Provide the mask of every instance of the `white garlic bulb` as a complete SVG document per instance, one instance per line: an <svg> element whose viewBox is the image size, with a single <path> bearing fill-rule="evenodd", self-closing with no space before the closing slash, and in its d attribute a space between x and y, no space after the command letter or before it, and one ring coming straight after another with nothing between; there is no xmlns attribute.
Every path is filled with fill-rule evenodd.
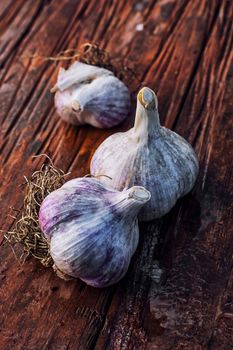
<svg viewBox="0 0 233 350"><path fill-rule="evenodd" d="M120 80L110 71L106 69L82 63L77 61L72 64L68 70L61 68L58 75L57 83L51 91L56 92L55 97L55 106L61 118L70 123L76 125L89 124L98 128L110 128L122 122L128 116L130 108L130 94L128 89L124 83Z"/></svg>
<svg viewBox="0 0 233 350"><path fill-rule="evenodd" d="M131 258L135 251L138 244L138 238L139 234L137 216L139 210L150 198L150 193L142 187L136 186L121 192L107 188L97 180L93 178L78 178L67 182L62 187L48 195L41 204L39 215L39 222L42 231L50 243L50 252L57 269L70 276L79 278L91 286L100 287L104 287L115 283L121 279L127 271Z"/></svg>
<svg viewBox="0 0 233 350"><path fill-rule="evenodd" d="M151 199L141 210L139 214L139 219L143 221L147 221L159 218L167 213L175 204L178 199L188 193L192 188L195 182L198 172L198 161L192 146L180 136L174 132L160 125L158 110L158 106L157 97L151 89L145 87L138 92L136 116L134 127L125 133L117 133L109 137L99 146L94 155L91 162L91 174L95 176L102 174L109 176L112 180L106 177L101 177L99 180L115 189L120 190L136 185L145 186L151 193Z"/></svg>

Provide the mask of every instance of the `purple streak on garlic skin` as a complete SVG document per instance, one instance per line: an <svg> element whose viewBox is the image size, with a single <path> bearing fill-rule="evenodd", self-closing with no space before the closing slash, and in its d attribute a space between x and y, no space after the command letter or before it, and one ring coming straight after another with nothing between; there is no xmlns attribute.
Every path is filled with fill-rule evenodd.
<svg viewBox="0 0 233 350"><path fill-rule="evenodd" d="M112 72L101 68L84 64L76 61L67 71L63 70L59 73L58 81L53 91L56 91L55 98L55 104L57 111L61 118L70 123L76 125L90 124L98 128L110 128L121 123L129 114L130 106L130 94L128 89L124 83L114 76Z"/></svg>
<svg viewBox="0 0 233 350"><path fill-rule="evenodd" d="M47 238L50 242L50 252L56 266L63 272L71 276L80 278L88 284L97 287L104 287L115 283L121 279L125 274L128 268L131 258L135 251L138 243L138 229L137 214L140 209L150 198L150 193L143 188L137 186L125 191L120 192L107 188L97 180L92 178L78 178L70 181L46 197L41 206L39 214L39 220L41 228Z"/></svg>

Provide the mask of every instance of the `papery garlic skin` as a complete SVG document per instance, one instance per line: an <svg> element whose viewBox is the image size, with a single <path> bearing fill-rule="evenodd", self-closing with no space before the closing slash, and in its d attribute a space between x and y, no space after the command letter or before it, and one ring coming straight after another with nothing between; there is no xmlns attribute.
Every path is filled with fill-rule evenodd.
<svg viewBox="0 0 233 350"><path fill-rule="evenodd" d="M109 177L101 177L100 181L106 185L118 190L137 185L143 186L151 192L151 199L141 210L139 214L139 220L143 221L147 221L162 217L174 206L178 199L188 193L193 187L196 180L199 168L198 161L194 151L190 144L178 134L160 125L158 110L158 106L157 97L151 89L145 87L138 93L138 97L135 124L133 128L124 133L117 133L107 138L99 147L96 151L91 161L90 169L93 176L104 174Z"/></svg>
<svg viewBox="0 0 233 350"><path fill-rule="evenodd" d="M142 187L136 186L130 189L121 192L109 189L102 184L97 180L92 178L77 178L66 183L59 189L48 195L42 203L39 214L39 221L41 229L45 236L50 242L50 252L56 266L59 270L68 275L74 277L79 278L89 285L96 287L104 287L118 282L126 273L132 256L137 248L139 234L137 216L139 210L150 198L150 193Z"/></svg>
<svg viewBox="0 0 233 350"><path fill-rule="evenodd" d="M128 116L130 108L130 94L128 89L124 83L120 80L109 70L94 66L89 65L79 62L74 62L68 70L60 69L58 76L57 82L52 91L56 91L55 98L55 106L58 113L62 119L72 124L77 125L89 124L98 128L110 128L120 123Z"/></svg>

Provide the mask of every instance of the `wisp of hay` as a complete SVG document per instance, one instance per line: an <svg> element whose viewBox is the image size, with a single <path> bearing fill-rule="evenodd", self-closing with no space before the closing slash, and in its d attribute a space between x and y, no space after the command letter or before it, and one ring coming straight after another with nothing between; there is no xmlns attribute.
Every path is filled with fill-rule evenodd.
<svg viewBox="0 0 233 350"><path fill-rule="evenodd" d="M126 59L118 58L114 58L110 56L109 52L103 49L97 44L87 43L81 45L79 49L68 49L60 52L55 56L46 57L42 57L37 54L31 55L30 58L40 58L44 61L51 61L55 62L75 60L91 65L93 65L107 69L111 71L121 80L122 80L127 86L132 79L136 79L135 71L134 66L130 67Z"/></svg>
<svg viewBox="0 0 233 350"><path fill-rule="evenodd" d="M30 179L26 179L26 184L24 202L23 208L20 217L16 222L12 231L6 232L4 236L7 241L13 245L16 243L20 243L24 251L23 257L32 256L40 261L44 266L49 267L53 265L53 261L49 249L49 243L43 235L40 228L38 218L39 209L42 202L47 195L53 191L61 187L65 182L65 178L66 174L60 169L56 168L50 159L50 164L43 164L41 168L33 173Z"/></svg>

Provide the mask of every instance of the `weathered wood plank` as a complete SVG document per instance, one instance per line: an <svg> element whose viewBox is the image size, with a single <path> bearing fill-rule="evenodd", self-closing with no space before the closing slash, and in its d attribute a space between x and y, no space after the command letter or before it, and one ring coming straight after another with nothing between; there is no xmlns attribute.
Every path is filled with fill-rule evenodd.
<svg viewBox="0 0 233 350"><path fill-rule="evenodd" d="M166 267L168 275L165 285L158 286L152 279L147 308L136 301L135 292L129 292L133 281L126 282L126 286L121 286L121 299L117 293L113 300L113 310L117 302L121 312L109 312L111 318L97 344L97 348L101 349L108 348L124 349L143 348L143 343L147 343L146 349L232 349L232 316L230 305L230 296L232 296L230 277L233 251L232 244L232 200L233 196L232 177L232 170L226 162L225 153L230 154L232 147L232 122L229 117L229 110L232 106L231 98L228 90L232 90L232 57L233 28L231 19L233 9L229 3L222 3L219 14L203 53L203 57L195 73L194 79L178 120L176 129L190 139L194 140L201 163L201 172L193 196L188 196L179 207L173 210L174 216L167 230L161 229L161 233L170 236L170 240L164 246L161 261L162 266ZM138 270L143 259L142 254L139 259ZM141 348L136 344L141 339ZM141 302L146 300L141 296ZM144 241L143 247L147 246Z"/></svg>
<svg viewBox="0 0 233 350"><path fill-rule="evenodd" d="M12 222L5 214L9 205L21 208L23 193L16 193L17 187L22 181L23 175L29 176L40 162L30 158L36 153L45 152L50 154L57 165L66 170L72 170L72 176L81 176L88 172L88 163L95 147L114 130L103 132L90 127L74 128L60 121L53 109L53 100L49 90L55 80L57 67L48 61L27 58L32 54L51 56L64 49L77 47L87 40L94 40L113 53L137 62L136 72L139 81L144 81L158 92L162 119L168 127L173 127L195 144L201 160L201 173L194 194L181 201L160 226L149 224L141 227L142 236L140 246L127 275L116 287L100 290L87 287L81 281L65 283L32 260L22 267L18 265L9 247L1 248L0 296L0 347L19 349L105 349L170 349L173 342L178 350L183 341L187 349L207 343L218 349L229 346L231 339L228 301L231 285L227 281L230 275L230 216L226 213L224 224L219 226L216 219L229 204L231 194L225 195L230 176L225 167L223 147L230 121L227 117L230 113L232 86L229 82L228 98L220 93L226 91L226 81L230 81L230 67L232 40L231 16L232 6L228 1L213 1L210 7L208 1L168 1L162 0L138 3L123 1L80 2L68 1L44 3L34 21L24 22L21 30L26 34L19 39L20 45L5 62L3 80L0 90L0 119L2 123L0 142L0 170L2 186L0 193L2 213L0 220L1 227L9 228ZM167 267L168 277L164 286L155 284L158 258L163 268ZM214 324L211 319L218 306L224 311ZM158 253L157 230L166 238ZM144 23L144 31L136 32L136 24ZM204 276L210 267L217 275ZM203 270L196 267L194 261L203 262ZM190 273L195 278L193 282L199 293L190 284ZM206 305L206 294L213 303L213 307ZM195 323L199 314L204 327ZM191 304L181 308L182 298ZM214 201L213 212L207 206ZM115 130L127 128L128 122ZM225 262L221 256L226 249ZM212 83L215 75L219 83ZM207 309L202 314L200 305ZM185 316L192 306L194 311ZM211 291L216 283L216 292ZM200 224L205 226L200 232ZM214 330L211 334L210 324ZM219 199L226 198L224 203ZM184 325L185 320L191 322Z"/></svg>
<svg viewBox="0 0 233 350"><path fill-rule="evenodd" d="M2 67L8 58L11 52L15 49L25 36L30 27L36 18L40 14L41 8L42 10L41 0L33 1L18 1L14 3L15 8L13 13L9 13L5 21L3 20L1 21L0 30L1 35L0 46L0 67ZM5 26L6 30L4 32L3 30Z"/></svg>
<svg viewBox="0 0 233 350"><path fill-rule="evenodd" d="M130 333L129 331L133 320L136 322L138 321L138 317L137 312L133 319L130 311L131 309L135 310L138 306L141 318L140 328L140 333L138 329L138 334L148 333L149 334L151 333L155 335L160 332L160 328L158 320L155 319L154 322L150 318L150 312L148 312L148 325L144 325L147 331L143 330L143 325L142 315L144 314L144 304L142 303L141 307L137 305L137 303L135 300L135 295L129 291L130 298L130 302L127 303L133 303L134 307L133 307L128 311L128 305L125 301L121 307L119 304L119 308L122 308L122 310L126 310L125 312L113 313L113 321L108 323L108 327L104 336L102 340L100 336L98 347L99 345L99 349L104 348L104 344L106 344L113 347L114 345L117 349L117 344L121 348L133 348L137 339L134 332ZM178 84L181 86L177 89L178 93L182 90L183 86L179 84L184 84L185 80L187 85L187 80L183 79L178 77L176 81L168 79L168 80L173 87L169 87L169 84L166 85L166 89L161 91L161 94L164 94L164 96L171 96L171 100L175 100L176 91L174 91L174 84ZM186 126L190 124L193 125L195 120L195 115L193 112L193 118L187 121L187 120L181 125L179 114L179 121L178 125L181 127L177 130L191 140L194 139L195 133L198 131L196 127L192 132L192 128L186 128ZM182 100L176 96L176 100L177 102L175 106L173 103L173 110L174 114L170 116L172 123L176 120L176 113L178 113ZM178 214L178 222L175 232L179 232L180 228L179 227L179 223L183 225L184 220L183 218L188 213L176 212L173 213ZM191 64L190 56L194 53L192 53L192 49L187 49L187 46L184 51L185 60L189 61ZM180 76L185 76L186 68L187 70L187 65L184 65L179 73ZM193 231L190 226L194 224L189 215L189 221L188 219L189 227L186 229L192 232L195 232L195 230ZM154 71L157 72L158 77L160 72L161 67L155 63ZM169 67L164 68L166 69L164 73L167 74L166 70L170 69L170 73L172 77L172 70L174 63ZM173 46L177 47L177 52L181 52L179 45L176 46L176 41ZM171 219L173 218L168 218L166 224L169 228L169 222L171 225ZM209 21L213 23L210 27L210 30L212 30L214 24L213 19ZM170 227L170 234L173 234L174 222L171 229ZM118 298L118 294L116 298L122 305L122 298ZM184 109L183 115L187 114L188 117L190 114ZM196 43L193 37L189 39L192 43ZM148 239L143 244L151 244L148 242L152 241ZM170 107L168 105L167 111L169 116L170 111ZM192 200L189 205L190 207L188 211L192 209ZM183 239L179 237L181 244L184 244ZM159 86L163 85L163 80L159 82ZM191 52L191 54L186 54L186 50ZM192 68L189 63L189 67L192 73ZM124 293L128 292L127 288L125 288ZM173 52L175 51L174 55L176 58L176 50L173 50ZM168 118L166 118L167 124L169 124ZM171 255L173 252L170 246L169 252L171 249ZM191 100L188 105L192 106ZM198 10L197 13L198 21L199 21ZM211 136L209 135L207 131L207 138ZM162 234L165 234L164 230L162 230ZM117 322L116 321L117 316L119 318ZM162 349L162 340L160 346ZM203 6L199 11L203 10ZM182 34L185 35L185 30ZM189 37L186 31L187 38ZM178 67L180 62L177 62ZM216 18L216 13L215 15L213 18ZM141 299L144 301L145 297ZM158 94L160 95L160 89ZM166 112L166 104L165 106L165 110ZM128 287L130 289L130 283ZM104 343L103 339L105 339L105 343ZM194 207L195 211L197 209ZM203 1L201 4L203 5ZM193 32L195 33L195 29ZM181 217L181 213L183 214ZM163 115L166 113L164 112ZM182 24L179 25L182 26ZM162 64L163 67L163 61ZM111 336L108 335L111 334ZM184 27L185 29L185 24ZM165 62L164 65L165 67ZM194 70L194 65L193 68ZM111 308L110 311L111 313ZM171 51L172 52L172 48Z"/></svg>
<svg viewBox="0 0 233 350"><path fill-rule="evenodd" d="M232 313L226 311L224 317L224 306L228 297L228 310L230 305L230 285L229 276L232 264L232 189L232 173L224 159L225 152L229 152L232 148L232 127L229 112L225 110L225 106L231 106L230 95L226 96L225 92L232 87L232 39L233 29L231 20L232 8L229 3L223 4L204 53L202 61L198 70L182 112L179 118L178 130L182 132L187 127L186 134L195 139L203 170L200 175L195 194L198 201L193 207L193 212L189 212L186 206L181 206L179 215L174 228L168 230L173 233L168 251L164 256L164 264L168 264L169 274L164 287L159 287L152 283L149 299L150 303L144 319L144 331L150 335L146 349L197 349L201 348L232 349ZM120 317L119 323L114 323L110 338L116 347L120 339L117 332L113 333L126 317L130 318L130 312L125 311ZM133 339L126 338L127 323L123 329L123 338L120 342L119 347L131 348ZM222 328L218 326L214 329L215 322L220 316ZM225 285L227 285L225 299L222 294ZM226 146L225 139L230 141ZM122 308L127 309L125 303ZM223 306L220 305L223 298Z"/></svg>
<svg viewBox="0 0 233 350"><path fill-rule="evenodd" d="M222 346L225 346L226 349L232 349L232 336L233 326L232 328L233 320L232 322L233 314L232 302L233 298L233 272L231 271L230 277L226 284L224 292L220 295L218 304L216 309L215 320L215 326L212 331L212 334L209 340L209 348L216 350L221 349Z"/></svg>

